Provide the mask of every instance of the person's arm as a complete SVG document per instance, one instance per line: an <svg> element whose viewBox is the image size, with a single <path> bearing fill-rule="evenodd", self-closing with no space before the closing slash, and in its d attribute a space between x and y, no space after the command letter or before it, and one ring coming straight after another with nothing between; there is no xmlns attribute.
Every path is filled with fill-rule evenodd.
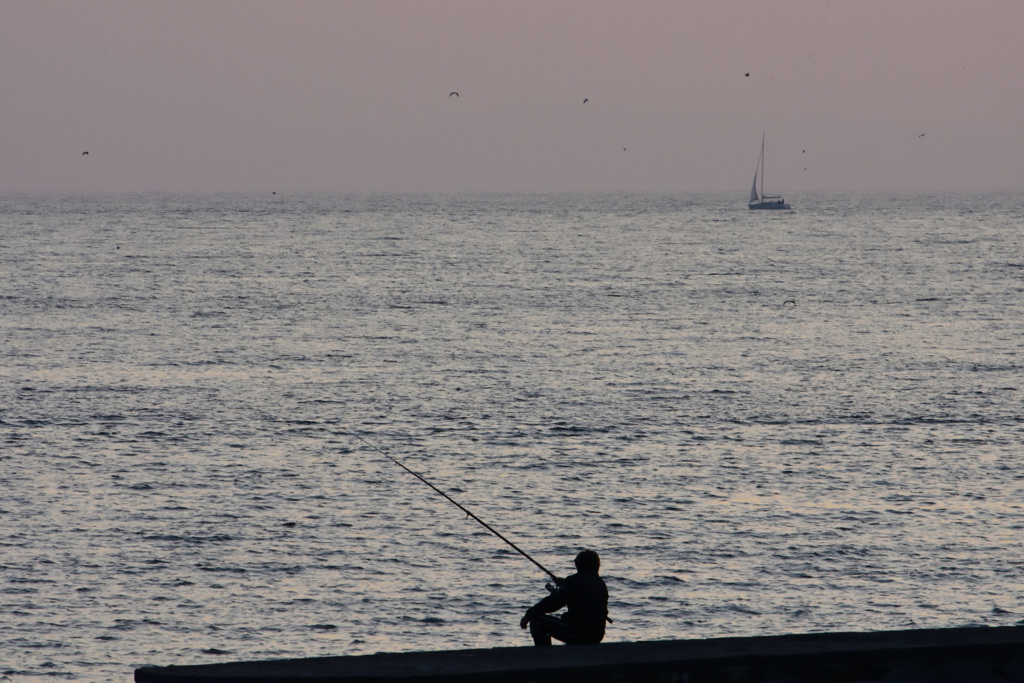
<svg viewBox="0 0 1024 683"><path fill-rule="evenodd" d="M567 599L564 588L559 587L526 611L520 623L521 628L525 629L531 620L538 615L553 612L563 607L567 604Z"/></svg>

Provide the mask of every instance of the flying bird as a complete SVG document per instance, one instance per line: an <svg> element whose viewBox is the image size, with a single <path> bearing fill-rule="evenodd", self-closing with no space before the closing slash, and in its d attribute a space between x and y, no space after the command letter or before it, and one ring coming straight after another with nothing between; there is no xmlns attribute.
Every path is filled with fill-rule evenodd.
<svg viewBox="0 0 1024 683"><path fill-rule="evenodd" d="M925 133L922 133L917 137L921 138L919 137L924 137L925 135Z"/></svg>
<svg viewBox="0 0 1024 683"><path fill-rule="evenodd" d="M83 153L82 151L82 156L88 155L89 153L88 151L84 151Z"/></svg>
<svg viewBox="0 0 1024 683"><path fill-rule="evenodd" d="M750 72L746 72L745 75L745 77L749 77L750 76Z"/></svg>
<svg viewBox="0 0 1024 683"><path fill-rule="evenodd" d="M586 104L587 103L589 98L585 98L583 101L583 104Z"/></svg>
<svg viewBox="0 0 1024 683"><path fill-rule="evenodd" d="M449 98L454 95L454 96L459 97L459 93L454 91L453 91L449 94Z"/></svg>

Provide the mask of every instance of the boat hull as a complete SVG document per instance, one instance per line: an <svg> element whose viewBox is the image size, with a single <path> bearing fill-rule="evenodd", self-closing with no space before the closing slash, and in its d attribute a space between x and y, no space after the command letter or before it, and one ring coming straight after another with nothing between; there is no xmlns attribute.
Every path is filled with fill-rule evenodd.
<svg viewBox="0 0 1024 683"><path fill-rule="evenodd" d="M755 203L749 203L747 207L751 210L791 210L791 206L785 203L771 202L759 202Z"/></svg>

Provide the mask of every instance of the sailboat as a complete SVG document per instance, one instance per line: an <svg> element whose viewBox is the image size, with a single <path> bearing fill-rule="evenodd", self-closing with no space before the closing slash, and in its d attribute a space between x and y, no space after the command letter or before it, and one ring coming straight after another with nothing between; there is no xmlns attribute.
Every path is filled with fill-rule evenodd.
<svg viewBox="0 0 1024 683"><path fill-rule="evenodd" d="M755 169L755 173L748 204L748 208L752 210L791 210L790 205L786 204L784 200L781 196L768 196L764 195L763 187L764 173L764 152L765 142L763 134L762 141L762 145L758 165ZM760 197L758 190L758 177L759 173L761 178Z"/></svg>

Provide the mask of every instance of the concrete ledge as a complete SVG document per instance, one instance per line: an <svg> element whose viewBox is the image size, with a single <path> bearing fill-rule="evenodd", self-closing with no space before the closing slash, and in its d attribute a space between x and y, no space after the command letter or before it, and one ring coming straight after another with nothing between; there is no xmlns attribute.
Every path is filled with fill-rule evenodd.
<svg viewBox="0 0 1024 683"><path fill-rule="evenodd" d="M536 683L579 681L619 683L647 682L700 683L858 683L877 680L886 683L986 683L1024 681L1024 627L913 630L881 632L805 634L762 637L630 642L544 648L525 647L380 654L186 666L144 667L135 670L136 683L204 683L214 681L238 683L279 683L283 681L349 683L472 681Z"/></svg>

